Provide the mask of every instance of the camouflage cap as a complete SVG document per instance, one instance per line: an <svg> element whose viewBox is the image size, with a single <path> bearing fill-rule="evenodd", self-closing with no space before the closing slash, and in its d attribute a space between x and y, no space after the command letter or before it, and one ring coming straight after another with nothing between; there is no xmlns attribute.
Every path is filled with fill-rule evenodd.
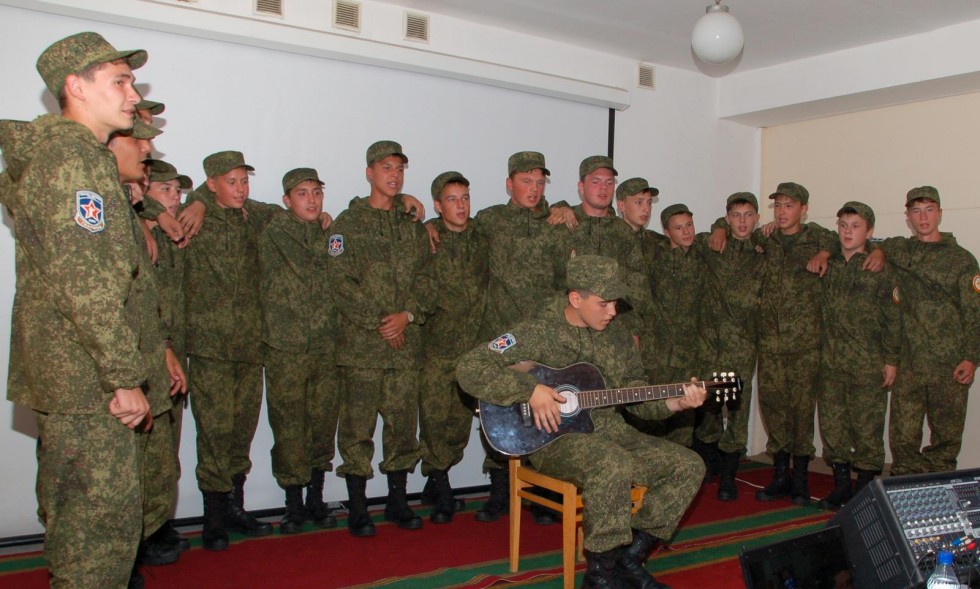
<svg viewBox="0 0 980 589"><path fill-rule="evenodd" d="M567 264L566 282L568 290L587 290L597 295L604 300L614 300L626 297L627 290L616 260L607 257L595 255L580 255L571 258Z"/></svg>
<svg viewBox="0 0 980 589"><path fill-rule="evenodd" d="M909 190L906 196L906 207L910 206L914 201L922 199L932 200L938 204L941 204L940 197L937 189L931 186L921 186Z"/></svg>
<svg viewBox="0 0 980 589"><path fill-rule="evenodd" d="M769 199L774 199L780 195L786 196L797 201L802 205L808 205L809 194L807 189L801 185L793 182L783 182L778 185L776 191L769 196Z"/></svg>
<svg viewBox="0 0 980 589"><path fill-rule="evenodd" d="M212 154L206 157L203 162L204 171L208 178L214 178L223 175L236 168L242 167L252 172L255 168L245 163L243 154L239 151L220 151Z"/></svg>
<svg viewBox="0 0 980 589"><path fill-rule="evenodd" d="M544 175L550 176L550 172L546 167L545 159L544 155L539 152L531 151L523 151L512 154L508 160L508 176L512 175L517 172L529 172L535 169L540 169Z"/></svg>
<svg viewBox="0 0 980 589"><path fill-rule="evenodd" d="M634 177L623 182L617 187L616 194L616 199L622 200L630 196L636 195L641 192L649 192L651 196L656 197L660 194L657 188L650 186L647 180L639 177Z"/></svg>
<svg viewBox="0 0 980 589"><path fill-rule="evenodd" d="M837 217L839 218L845 214L856 214L865 220L869 227L873 228L875 224L875 216L871 207L866 204L856 201L847 201L837 212Z"/></svg>
<svg viewBox="0 0 980 589"><path fill-rule="evenodd" d="M136 109L148 111L152 115L156 116L162 114L165 109L165 104L163 103L152 101L141 97L141 101L136 104Z"/></svg>
<svg viewBox="0 0 980 589"><path fill-rule="evenodd" d="M580 180L584 179L585 176L599 169L606 168L612 171L613 175L617 177L618 173L613 166L613 161L611 157L600 155L586 157L580 164L579 171Z"/></svg>
<svg viewBox="0 0 980 589"><path fill-rule="evenodd" d="M756 196L750 192L737 192L728 196L726 203L726 207L736 204L743 203L749 203L758 213L759 207Z"/></svg>
<svg viewBox="0 0 980 589"><path fill-rule="evenodd" d="M395 141L387 140L382 140L374 143L367 149L366 156L366 161L368 166L377 161L383 160L385 158L393 155L398 156L402 159L403 163L408 163L408 158L404 153L401 145Z"/></svg>
<svg viewBox="0 0 980 589"><path fill-rule="evenodd" d="M192 181L188 176L179 174L176 168L171 164L162 160L148 160L149 178L149 182L165 182L176 179L181 189L185 190L189 189L193 186Z"/></svg>
<svg viewBox="0 0 980 589"><path fill-rule="evenodd" d="M140 119L136 118L132 128L115 131L111 136L124 136L142 140L150 140L162 134L162 130L156 128L141 121Z"/></svg>
<svg viewBox="0 0 980 589"><path fill-rule="evenodd" d="M140 68L148 60L146 50L130 50L118 51L99 34L92 32L83 32L62 39L54 43L44 50L38 59L36 67L46 86L54 95L58 96L68 75L80 73L87 68L95 64L106 63L125 59L132 70Z"/></svg>
<svg viewBox="0 0 980 589"><path fill-rule="evenodd" d="M470 183L460 172L454 171L448 171L440 174L434 179L431 185L431 192L433 199L438 199L440 196L443 189L447 184L456 183L469 187Z"/></svg>
<svg viewBox="0 0 980 589"><path fill-rule="evenodd" d="M666 207L661 213L661 222L662 226L666 227L670 218L678 214L686 213L693 216L693 214L685 204L678 203Z"/></svg>
<svg viewBox="0 0 980 589"><path fill-rule="evenodd" d="M323 186L324 182L320 180L317 170L310 168L297 168L287 172L282 179L282 185L284 194L288 194L290 190L302 182L309 180L313 180Z"/></svg>

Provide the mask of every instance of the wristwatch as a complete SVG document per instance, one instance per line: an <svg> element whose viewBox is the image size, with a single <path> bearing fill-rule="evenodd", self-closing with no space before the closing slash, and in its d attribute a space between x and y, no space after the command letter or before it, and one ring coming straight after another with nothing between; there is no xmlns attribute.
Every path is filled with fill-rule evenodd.
<svg viewBox="0 0 980 589"><path fill-rule="evenodd" d="M409 323L414 323L414 314L407 310L405 310L408 320Z"/></svg>

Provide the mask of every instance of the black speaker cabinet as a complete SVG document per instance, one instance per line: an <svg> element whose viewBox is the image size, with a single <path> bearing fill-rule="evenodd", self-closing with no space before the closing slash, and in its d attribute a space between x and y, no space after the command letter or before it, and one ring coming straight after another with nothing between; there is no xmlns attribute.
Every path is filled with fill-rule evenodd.
<svg viewBox="0 0 980 589"><path fill-rule="evenodd" d="M969 470L891 477L874 481L853 498L828 522L828 526L839 526L842 530L847 554L852 566L854 587L862 589L903 589L923 586L934 566L937 552L945 549L954 553L963 579L976 561L975 547L969 541L980 533L980 469Z"/></svg>

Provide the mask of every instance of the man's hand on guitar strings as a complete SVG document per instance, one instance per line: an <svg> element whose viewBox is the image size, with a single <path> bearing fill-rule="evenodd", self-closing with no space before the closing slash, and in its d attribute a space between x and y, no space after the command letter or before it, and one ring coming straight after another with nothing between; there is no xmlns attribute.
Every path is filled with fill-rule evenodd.
<svg viewBox="0 0 980 589"><path fill-rule="evenodd" d="M696 377L692 377L691 384L684 384L684 396L668 399L668 407L674 412L699 407L704 403L707 394L704 386L697 384L698 380Z"/></svg>
<svg viewBox="0 0 980 589"><path fill-rule="evenodd" d="M543 430L549 434L557 431L561 422L560 404L564 402L564 398L553 389L542 384L537 384L534 389L528 403L534 417L535 425L539 430Z"/></svg>

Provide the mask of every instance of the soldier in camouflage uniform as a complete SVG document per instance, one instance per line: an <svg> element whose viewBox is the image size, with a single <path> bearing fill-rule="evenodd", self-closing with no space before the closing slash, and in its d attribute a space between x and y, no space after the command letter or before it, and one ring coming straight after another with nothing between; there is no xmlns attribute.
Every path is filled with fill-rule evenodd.
<svg viewBox="0 0 980 589"><path fill-rule="evenodd" d="M748 192L737 192L727 197L725 218L731 229L724 252L715 252L708 247L707 233L698 234L694 241L703 265L705 294L702 304L702 321L699 329L702 347L701 355L702 375L716 371L735 371L743 381L742 396L729 407L726 420L720 411L705 410L700 413L695 432L695 446L701 446L709 472L716 464L720 475L717 499L733 502L738 496L735 477L740 459L746 453L748 424L751 413L752 382L757 362L757 327L764 258L750 238L759 220L757 196Z"/></svg>
<svg viewBox="0 0 980 589"><path fill-rule="evenodd" d="M550 207L543 196L549 172L543 154L531 151L513 153L508 160L508 177L505 185L510 197L509 203L495 205L481 210L472 221L474 228L487 239L490 250L490 279L487 295L487 319L488 333L497 333L521 321L530 319L542 305L554 295L564 290L564 273L568 252L568 231L565 227L549 224ZM491 479L490 499L475 513L477 521L486 522L495 521L509 510L508 472L506 458L485 444L487 455L483 467Z"/></svg>
<svg viewBox="0 0 980 589"><path fill-rule="evenodd" d="M283 201L290 213L275 216L259 237L259 257L261 276L260 297L262 308L268 414L274 437L272 452L273 475L285 492L286 511L279 529L283 533L298 533L308 515L321 528L335 527L337 522L322 499L325 472L332 470L339 406L337 371L334 359L336 317L327 282L328 240L320 221L323 202L323 184L314 168L296 168L283 176ZM305 509L302 492L304 484L308 488Z"/></svg>
<svg viewBox="0 0 980 589"><path fill-rule="evenodd" d="M45 553L53 587L126 587L140 538L139 439L133 431L150 411L143 388L167 383L162 339L157 329L152 274L146 270L134 213L119 183L116 162L104 145L111 132L131 127L137 98L131 70L143 66L148 55L142 50L118 51L96 33L80 33L52 44L38 59L37 70L62 107L62 115L45 115L18 131L18 141L2 145L9 180L2 197L15 222L17 273L12 322L8 399L33 410L39 433L37 494L46 529ZM83 94L90 103L81 105Z"/></svg>
<svg viewBox="0 0 980 589"><path fill-rule="evenodd" d="M582 489L584 505L584 544L588 564L582 587L618 587L621 580L637 587L662 587L644 569L643 562L656 542L669 540L698 488L704 467L695 453L663 439L642 434L627 424L616 407L593 409L594 434L568 433L526 457L539 472L574 482ZM564 399L553 389L539 383L530 375L507 367L528 359L554 368L581 362L591 362L603 374L607 387L645 386L646 382L637 349L628 330L614 320L617 300L628 292L617 263L609 258L579 255L568 262L568 294L554 297L535 319L519 323L490 345L482 345L461 357L457 372L463 389L482 400L501 405L528 401L537 428L553 432L560 422L559 404ZM693 385L685 385L685 397L628 405L624 410L647 419L663 419L671 413L702 404L705 390ZM637 514L630 516L630 487L633 483L649 487L647 497Z"/></svg>
<svg viewBox="0 0 980 589"><path fill-rule="evenodd" d="M183 268L185 251L165 233L157 223L151 223L151 233L157 246L158 258L154 266L160 293L160 313L168 344L182 364L186 365L186 350L184 330ZM144 205L151 200L163 207L172 217L177 218L181 204L181 192L192 188L193 184L189 177L178 173L175 167L163 160L152 160L148 163L149 173ZM176 478L170 494L171 500L168 510L168 516L173 511L177 481L180 477L179 449L183 414L186 398L186 394L176 394L171 397L172 404L168 414L154 421L158 423L162 418L168 419L172 438L171 446L173 474ZM146 562L146 555L155 551L154 545L175 547L182 552L190 548L190 542L176 531L171 520L167 520L159 529L144 541L143 561ZM194 205L203 209L203 204Z"/></svg>
<svg viewBox="0 0 980 589"><path fill-rule="evenodd" d="M463 351L470 349L483 339L487 287L489 280L489 252L486 239L474 230L470 221L470 203L469 182L460 172L448 171L437 176L432 183L431 192L439 218L431 222L440 236L438 251L430 258L436 295L434 312L422 327L424 354L421 376L420 401L420 439L422 455L422 474L429 477L422 495L435 505L429 519L434 523L450 523L455 511L463 507L460 500L455 500L448 476L449 469L461 460L472 429L473 421L472 399L459 387L455 373L456 362Z"/></svg>
<svg viewBox="0 0 980 589"><path fill-rule="evenodd" d="M789 496L797 505L809 504L808 465L813 453L814 419L822 337L821 286L819 275L808 271L808 265L815 256L833 251L837 241L830 231L818 225L801 222L808 209L809 194L804 186L791 182L783 182L769 198L773 200L777 228L768 238L759 230L753 233L753 241L765 249L759 332L759 366L758 371L760 412L768 432L767 450L774 457L774 477L772 483L755 495L757 500L766 501ZM723 218L712 227L724 237L729 226ZM790 456L794 465L790 476Z"/></svg>
<svg viewBox="0 0 980 589"><path fill-rule="evenodd" d="M622 182L616 189L617 208L623 219L633 231L633 237L638 243L642 258L642 265L645 269L652 266L661 249L669 247L670 239L660 233L646 228L652 213L653 200L659 195L659 189L650 185L646 179L637 177Z"/></svg>
<svg viewBox="0 0 980 589"><path fill-rule="evenodd" d="M396 199L402 188L407 158L398 142L381 140L368 147L366 173L372 189L369 197L355 198L336 221L329 242L329 272L338 314L337 364L340 368L341 404L338 443L343 462L336 474L345 477L350 501L349 530L353 536L373 536L376 531L366 508L366 481L373 476L374 434L379 412L383 419L382 441L384 457L379 470L387 475L388 489L385 518L404 529L421 529L423 521L408 507L406 495L407 476L420 457L416 434L418 421L419 369L422 357L420 325L431 310L431 285L425 274L429 248L426 230L400 208Z"/></svg>
<svg viewBox="0 0 980 589"><path fill-rule="evenodd" d="M186 345L189 358L189 386L197 433L197 481L204 498L204 527L202 538L205 550L225 550L228 546L227 528L252 536L263 536L272 532L271 524L257 520L244 510L244 483L251 466L249 451L259 416L262 393L262 326L259 285L258 236L275 214L282 214L281 207L249 199L248 173L253 170L239 151L222 151L207 156L203 163L207 180L188 195L188 203L202 202L206 210L203 228L185 250L184 281Z"/></svg>
<svg viewBox="0 0 980 589"><path fill-rule="evenodd" d="M975 257L959 245L952 234L938 231L942 216L939 191L929 185L909 190L906 200L906 217L915 234L911 237L892 237L880 244L896 271L899 285L896 295L902 311L903 341L899 364L900 370L892 393L889 439L893 460L892 475L955 470L965 422L969 387L973 381L980 351L980 275ZM923 416L927 421L932 434L929 444L921 448Z"/></svg>
<svg viewBox="0 0 980 589"><path fill-rule="evenodd" d="M652 266L648 268L649 283L653 294L651 311L648 315L647 324L651 332L645 343L641 341L640 350L650 382L669 383L682 381L699 371L698 356L698 340L684 337L688 334L697 334L701 309L703 270L699 255L692 246L695 238L693 215L685 204L675 204L664 208L660 217L665 234L670 240L669 248L662 248ZM659 423L634 423L644 431L664 437L687 448L692 446L695 411L678 413Z"/></svg>
<svg viewBox="0 0 980 589"><path fill-rule="evenodd" d="M884 463L884 426L887 407L887 392L895 381L901 344L901 321L898 304L892 299L897 280L889 267L879 273L867 272L862 267L867 255L867 239L872 236L875 222L874 211L864 203L853 201L844 204L838 212L838 229L841 252L830 257L828 270L823 279L823 345L818 403L820 430L823 441L824 459L832 465L835 487L819 504L823 509L837 509L851 498L851 466L859 473L855 493L880 474Z"/></svg>

